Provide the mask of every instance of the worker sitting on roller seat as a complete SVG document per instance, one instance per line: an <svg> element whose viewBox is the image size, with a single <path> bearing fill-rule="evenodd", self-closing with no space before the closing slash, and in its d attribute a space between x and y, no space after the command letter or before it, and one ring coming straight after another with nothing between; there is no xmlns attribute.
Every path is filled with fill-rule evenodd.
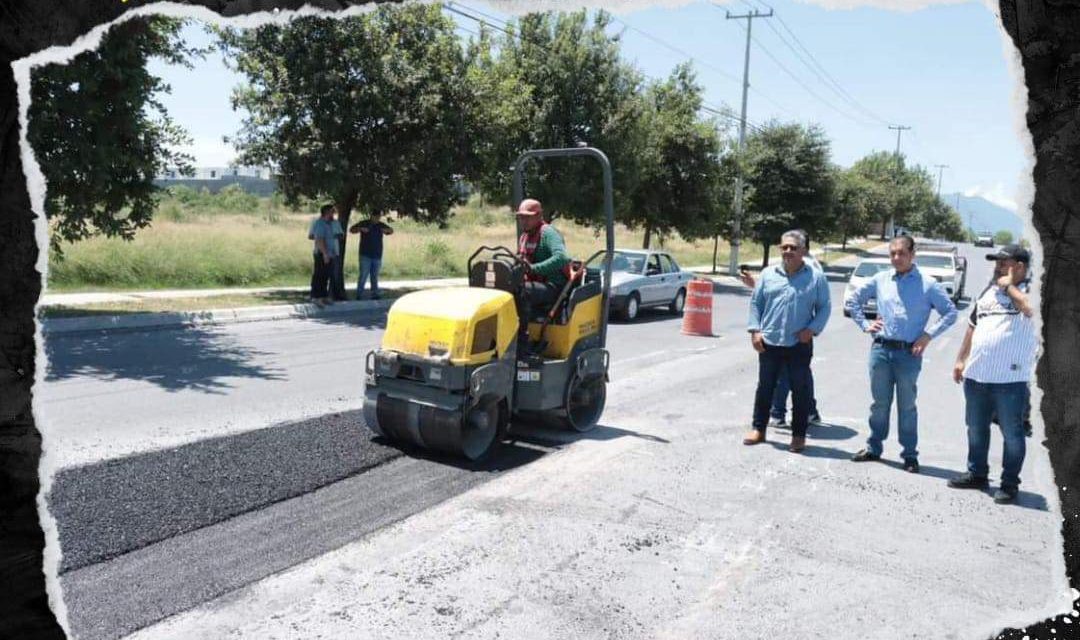
<svg viewBox="0 0 1080 640"><path fill-rule="evenodd" d="M520 204L516 213L522 232L518 245L518 255L526 264L524 295L528 306L519 305L519 315L524 329L530 317L547 313L567 281L566 268L570 261L562 238L558 231L544 221L541 203L534 199L525 199Z"/></svg>

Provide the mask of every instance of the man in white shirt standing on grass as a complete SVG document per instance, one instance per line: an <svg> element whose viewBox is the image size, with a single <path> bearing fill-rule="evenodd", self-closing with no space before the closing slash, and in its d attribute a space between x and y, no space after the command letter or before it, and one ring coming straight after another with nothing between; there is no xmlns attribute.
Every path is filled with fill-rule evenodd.
<svg viewBox="0 0 1080 640"><path fill-rule="evenodd" d="M969 318L969 324L953 372L954 382L963 382L966 405L965 415L968 434L968 472L948 481L950 488L988 489L988 460L991 418L995 412L1003 437L1003 467L1000 487L994 494L994 502L1001 504L1013 502L1018 494L1019 476L1026 452L1024 416L1028 401L1028 387L1036 357L1037 343L1032 310L1028 302L1030 253L1019 245L1009 244L986 256L996 262L994 279L980 296Z"/></svg>

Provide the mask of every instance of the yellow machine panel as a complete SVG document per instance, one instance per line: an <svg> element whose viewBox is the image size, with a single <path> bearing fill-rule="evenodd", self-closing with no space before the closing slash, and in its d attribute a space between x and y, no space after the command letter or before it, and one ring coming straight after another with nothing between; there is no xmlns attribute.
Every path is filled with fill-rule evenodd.
<svg viewBox="0 0 1080 640"><path fill-rule="evenodd" d="M461 365L480 364L490 361L495 353L503 353L509 346L517 332L517 317L513 296L505 291L471 287L448 287L418 291L401 296L390 308L382 343L384 349L426 357L438 358L448 356L451 363Z"/></svg>
<svg viewBox="0 0 1080 640"><path fill-rule="evenodd" d="M602 303L602 296L599 294L578 303L575 307L569 321L564 325L548 324L545 333L545 338L548 342L543 354L545 358L560 359L567 358L574 346L581 339L599 332L601 324ZM529 330L530 339L536 341L540 336L541 323L529 323Z"/></svg>

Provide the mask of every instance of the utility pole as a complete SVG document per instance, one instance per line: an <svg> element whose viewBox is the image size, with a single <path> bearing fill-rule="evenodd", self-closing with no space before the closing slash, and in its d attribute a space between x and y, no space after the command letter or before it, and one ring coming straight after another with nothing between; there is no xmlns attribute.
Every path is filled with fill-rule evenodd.
<svg viewBox="0 0 1080 640"><path fill-rule="evenodd" d="M726 19L746 19L747 23L746 45L745 49L741 112L739 128L738 147L739 153L743 150L745 142L747 103L750 51L752 23L754 18L768 18L774 14L771 8L768 13L761 13L756 9L751 13L740 15L734 15L725 10ZM736 276L738 272L738 257L741 240L741 221L743 210L743 186L744 180L741 168L736 182L733 229L729 265L729 275Z"/></svg>
<svg viewBox="0 0 1080 640"><path fill-rule="evenodd" d="M939 169L939 176L937 190L937 195L940 200L942 182L943 168L949 168L949 165L941 164L935 165L935 167Z"/></svg>
<svg viewBox="0 0 1080 640"><path fill-rule="evenodd" d="M900 138L902 131L911 129L911 126L895 125L889 125L888 129L897 131L897 143L895 155L896 163L896 173L895 180L897 189L899 189L900 175ZM888 233L891 238L895 234L895 209L891 212Z"/></svg>

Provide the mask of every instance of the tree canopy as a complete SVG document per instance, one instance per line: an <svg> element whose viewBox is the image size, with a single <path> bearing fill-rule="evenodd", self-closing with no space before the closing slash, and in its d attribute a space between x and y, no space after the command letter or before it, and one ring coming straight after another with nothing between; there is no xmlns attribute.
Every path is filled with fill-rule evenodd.
<svg viewBox="0 0 1080 640"><path fill-rule="evenodd" d="M762 245L764 251L763 266L768 264L769 248L777 242L784 231L794 228L805 228L812 237L823 237L832 231L830 213L834 187L834 177L830 160L830 144L822 129L816 125L786 124L772 122L749 135L742 160L748 187L743 224L747 237Z"/></svg>
<svg viewBox="0 0 1080 640"><path fill-rule="evenodd" d="M629 203L629 210L620 220L633 228L640 226L645 230L643 246L649 248L653 232L665 236L676 231L685 238L708 237L713 231L709 224L714 217L721 173L719 159L721 143L716 123L698 118L702 103L702 90L688 64L678 66L666 81L650 83L644 97L641 127L643 142L639 155L639 175Z"/></svg>
<svg viewBox="0 0 1080 640"><path fill-rule="evenodd" d="M104 34L99 48L81 53L67 64L48 64L32 73L28 137L47 183L45 212L50 224L50 244L58 254L61 241L76 241L100 234L131 239L136 231L150 224L158 200L153 178L168 166L190 173L193 158L174 149L190 141L185 131L172 120L157 97L171 88L146 68L151 57L191 67L191 58L206 53L186 45L179 37L182 20L153 15L121 21Z"/></svg>
<svg viewBox="0 0 1080 640"><path fill-rule="evenodd" d="M233 104L248 111L236 140L241 163L275 165L286 201L294 204L301 197L332 196L345 223L354 205L368 213L392 210L425 222L444 222L452 206L460 201L459 176L472 174L477 162L471 141L477 130L477 95L468 80L466 56L454 32L454 23L441 12L438 5L381 6L366 14L341 18L304 16L285 24L268 24L246 31L230 28L219 30L226 57L247 79L247 85L234 92Z"/></svg>
<svg viewBox="0 0 1080 640"><path fill-rule="evenodd" d="M523 150L538 148L589 146L600 148L611 159L617 214L622 220L630 210L629 199L637 185L644 132L641 127L643 102L640 96L643 80L641 73L620 57L619 36L607 33L612 17L602 10L595 13L590 21L585 9L569 13L529 13L507 27L507 32L491 44L498 51L487 67L497 85L507 92L498 98L507 104L494 119L499 124L482 143L485 169L478 185L496 202L503 202L509 197L509 166ZM586 223L597 223L602 215L602 184L599 166L588 158L531 164L527 173L527 192L543 201L546 212Z"/></svg>

